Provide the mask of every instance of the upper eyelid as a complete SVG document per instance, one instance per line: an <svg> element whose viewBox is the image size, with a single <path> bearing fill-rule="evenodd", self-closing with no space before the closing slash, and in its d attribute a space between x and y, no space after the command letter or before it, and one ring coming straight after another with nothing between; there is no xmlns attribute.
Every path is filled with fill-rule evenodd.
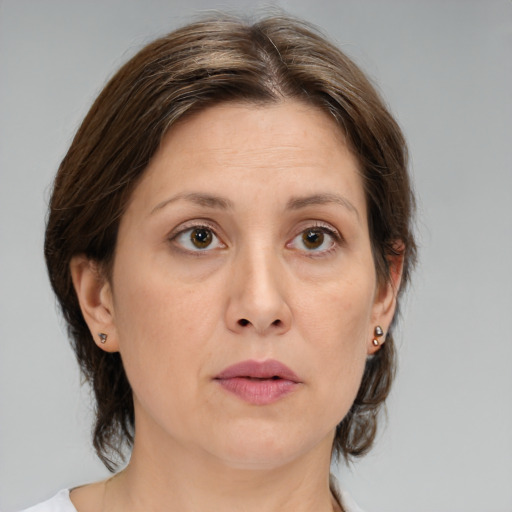
<svg viewBox="0 0 512 512"><path fill-rule="evenodd" d="M307 231L318 231L324 234L329 236L338 244L341 240L340 236L334 231L330 229L318 226L314 226L316 227L308 228L304 229L300 231L294 236L291 239L289 243L293 242L299 236Z"/></svg>
<svg viewBox="0 0 512 512"><path fill-rule="evenodd" d="M298 228L294 237L305 231L309 229L318 229L323 231L333 236L341 242L344 238L341 232L336 228L329 223L315 220L316 221L309 221L312 223L306 223Z"/></svg>
<svg viewBox="0 0 512 512"><path fill-rule="evenodd" d="M195 220L186 221L173 228L167 236L168 239L174 239L182 233L195 228L205 228L211 230L216 236L220 238L219 233L218 234L219 229L212 223L206 220L200 219Z"/></svg>

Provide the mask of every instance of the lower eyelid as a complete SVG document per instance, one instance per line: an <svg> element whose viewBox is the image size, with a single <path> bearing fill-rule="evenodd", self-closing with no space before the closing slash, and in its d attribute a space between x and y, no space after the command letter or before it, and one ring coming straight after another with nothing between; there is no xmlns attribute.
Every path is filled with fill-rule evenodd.
<svg viewBox="0 0 512 512"><path fill-rule="evenodd" d="M212 226L207 223L199 222L197 223L192 223L190 224L186 223L174 229L170 233L167 238L170 240L174 240L175 239L184 233L196 229L203 229L211 231L217 238L220 238L217 233L217 229L213 226Z"/></svg>

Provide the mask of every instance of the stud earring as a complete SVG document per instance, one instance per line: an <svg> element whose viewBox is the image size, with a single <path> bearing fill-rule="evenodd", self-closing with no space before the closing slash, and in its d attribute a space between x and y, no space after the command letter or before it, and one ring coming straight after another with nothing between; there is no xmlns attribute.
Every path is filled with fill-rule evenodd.
<svg viewBox="0 0 512 512"><path fill-rule="evenodd" d="M378 347L380 345L380 341L377 339L384 335L384 332L381 326L379 325L377 325L374 330L374 339L372 340L372 344L376 347Z"/></svg>
<svg viewBox="0 0 512 512"><path fill-rule="evenodd" d="M98 333L98 335L100 339L101 344L105 344L107 340L108 336L106 333Z"/></svg>

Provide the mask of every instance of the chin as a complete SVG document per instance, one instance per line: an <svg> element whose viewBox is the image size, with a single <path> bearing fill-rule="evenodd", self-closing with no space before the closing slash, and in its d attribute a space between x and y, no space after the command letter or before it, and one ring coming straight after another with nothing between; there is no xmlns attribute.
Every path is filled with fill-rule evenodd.
<svg viewBox="0 0 512 512"><path fill-rule="evenodd" d="M309 454L314 453L317 446L322 453L330 453L335 430L330 431L326 436L320 437L316 436L304 437L300 430L296 432L284 431L277 432L270 429L246 429L242 435L226 435L219 451L219 455L227 466L233 469L244 470L270 470L282 467Z"/></svg>

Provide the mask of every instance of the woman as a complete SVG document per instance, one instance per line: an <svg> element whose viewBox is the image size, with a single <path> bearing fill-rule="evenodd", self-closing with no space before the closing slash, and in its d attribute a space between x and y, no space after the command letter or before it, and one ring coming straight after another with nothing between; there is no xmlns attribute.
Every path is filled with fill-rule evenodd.
<svg viewBox="0 0 512 512"><path fill-rule="evenodd" d="M50 206L45 251L51 281L63 310L77 358L98 402L93 446L107 467L115 472L124 448L132 449L127 466L108 480L64 491L30 511L93 511L180 510L309 511L358 510L344 493L338 493L328 474L332 457L357 457L369 450L375 437L378 412L389 391L394 371L393 326L400 295L408 281L416 250L411 228L413 198L407 173L406 150L401 131L362 72L342 53L305 24L285 17L270 17L252 25L227 17L196 22L153 42L138 53L109 82L88 113L58 171Z"/></svg>

